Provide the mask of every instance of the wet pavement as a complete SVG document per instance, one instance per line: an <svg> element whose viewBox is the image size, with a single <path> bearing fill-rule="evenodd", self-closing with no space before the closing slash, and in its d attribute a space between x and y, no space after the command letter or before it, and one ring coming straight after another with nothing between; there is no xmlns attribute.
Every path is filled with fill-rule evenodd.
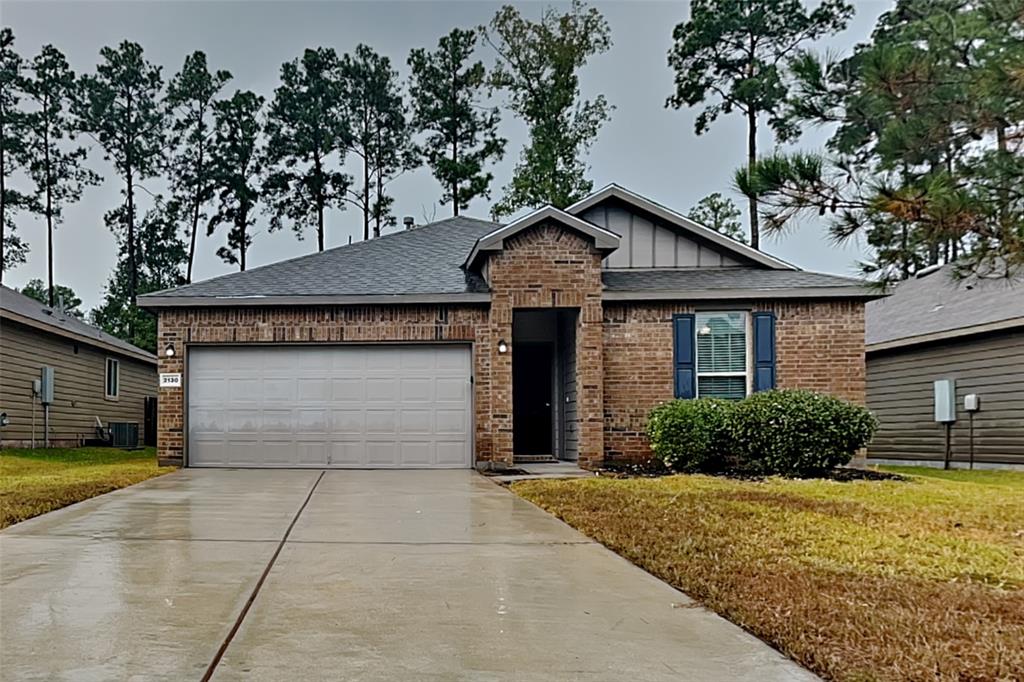
<svg viewBox="0 0 1024 682"><path fill-rule="evenodd" d="M690 602L688 598L491 481L470 471L326 471L183 470L13 526L0 534L0 679L196 679L211 671L215 680L357 679L520 680L811 680L815 678L751 635Z"/></svg>

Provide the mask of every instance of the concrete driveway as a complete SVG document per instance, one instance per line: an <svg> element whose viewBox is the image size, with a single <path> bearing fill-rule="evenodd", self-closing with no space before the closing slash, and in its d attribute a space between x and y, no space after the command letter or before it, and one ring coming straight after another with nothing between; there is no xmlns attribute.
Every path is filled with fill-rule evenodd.
<svg viewBox="0 0 1024 682"><path fill-rule="evenodd" d="M0 533L0 677L7 679L201 679L210 672L214 680L377 679L567 680L578 679L806 680L815 678L760 641L691 602L685 596L485 478L468 471L306 471L184 470L24 522Z"/></svg>

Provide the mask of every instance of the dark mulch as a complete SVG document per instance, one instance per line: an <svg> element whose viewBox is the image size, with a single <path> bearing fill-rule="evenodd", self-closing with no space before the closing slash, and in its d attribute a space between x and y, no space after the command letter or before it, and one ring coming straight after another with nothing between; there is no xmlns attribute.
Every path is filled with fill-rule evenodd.
<svg viewBox="0 0 1024 682"><path fill-rule="evenodd" d="M502 476L529 475L529 472L520 468L508 468L504 469L489 469L481 470L480 473L485 476L493 477Z"/></svg>
<svg viewBox="0 0 1024 682"><path fill-rule="evenodd" d="M678 473L667 468L659 460L652 459L642 462L609 462L597 471L600 476L612 478L654 478L674 475ZM908 479L901 475L887 472L849 467L838 467L828 472L815 476L790 476L786 478L808 478L832 480L842 482L865 480L896 480L903 481ZM710 475L739 480L755 481L764 480L765 476L738 469L728 469L716 472L701 472Z"/></svg>

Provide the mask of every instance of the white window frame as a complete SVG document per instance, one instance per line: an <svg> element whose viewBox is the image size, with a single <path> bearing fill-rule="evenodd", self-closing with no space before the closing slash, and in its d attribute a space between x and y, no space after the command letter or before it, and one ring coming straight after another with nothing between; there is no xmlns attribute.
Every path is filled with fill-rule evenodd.
<svg viewBox="0 0 1024 682"><path fill-rule="evenodd" d="M115 358L107 357L105 361L104 386L104 397L108 400L118 400L119 396L120 378L120 361ZM110 393L111 380L111 370L113 367L113 385L114 391Z"/></svg>
<svg viewBox="0 0 1024 682"><path fill-rule="evenodd" d="M748 310L699 310L694 312L694 392L696 397L700 399L700 377L734 377L741 376L745 378L745 397L751 396L753 387L752 383L753 377L752 317ZM700 372L699 367L699 348L698 341L700 326L698 321L701 315L724 315L738 313L743 316L743 322L745 337L745 372Z"/></svg>

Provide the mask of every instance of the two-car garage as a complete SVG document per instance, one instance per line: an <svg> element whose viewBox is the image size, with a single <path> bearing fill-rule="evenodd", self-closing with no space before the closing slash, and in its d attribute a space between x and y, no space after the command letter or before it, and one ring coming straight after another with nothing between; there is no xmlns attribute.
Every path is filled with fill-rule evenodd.
<svg viewBox="0 0 1024 682"><path fill-rule="evenodd" d="M468 345L361 345L191 346L187 358L187 465L195 467L426 468L464 468L472 466L472 428L471 351Z"/></svg>

